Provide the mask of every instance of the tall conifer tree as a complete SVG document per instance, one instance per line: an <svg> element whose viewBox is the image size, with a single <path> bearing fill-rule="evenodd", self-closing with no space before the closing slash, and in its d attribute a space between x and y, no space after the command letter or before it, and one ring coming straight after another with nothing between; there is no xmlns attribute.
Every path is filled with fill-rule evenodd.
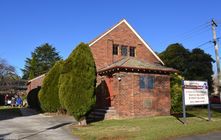
<svg viewBox="0 0 221 140"><path fill-rule="evenodd" d="M63 61L58 61L47 74L45 78L44 79L43 84L39 93L40 94L38 94L41 107L42 110L46 112L56 112L60 110L61 108L61 107L58 95L58 88L59 90L58 84L60 73L62 69L62 67Z"/></svg>
<svg viewBox="0 0 221 140"><path fill-rule="evenodd" d="M65 61L64 64L63 68L62 73L59 80L59 96L61 104L66 109L68 113L74 116L76 120L80 121L85 118L84 117L91 109L92 107L95 103L95 95L94 93L96 81L96 69L93 57L90 49L88 45L81 42Z"/></svg>

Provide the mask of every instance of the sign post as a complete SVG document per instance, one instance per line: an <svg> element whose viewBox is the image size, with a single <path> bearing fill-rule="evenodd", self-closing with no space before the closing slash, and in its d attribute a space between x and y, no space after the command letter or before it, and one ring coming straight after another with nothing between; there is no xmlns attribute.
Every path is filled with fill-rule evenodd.
<svg viewBox="0 0 221 140"><path fill-rule="evenodd" d="M199 105L208 105L208 120L210 121L211 119L210 106L208 94L208 85L207 81L191 81L183 80L182 82L183 98L182 96L183 102L183 111L184 125L186 122L186 106Z"/></svg>
<svg viewBox="0 0 221 140"><path fill-rule="evenodd" d="M211 121L211 112L210 107L210 103L208 103L208 121Z"/></svg>
<svg viewBox="0 0 221 140"><path fill-rule="evenodd" d="M183 112L183 119L184 119L183 123L186 124L186 113L185 100L184 87L184 80L182 80L182 100L183 106L182 104Z"/></svg>

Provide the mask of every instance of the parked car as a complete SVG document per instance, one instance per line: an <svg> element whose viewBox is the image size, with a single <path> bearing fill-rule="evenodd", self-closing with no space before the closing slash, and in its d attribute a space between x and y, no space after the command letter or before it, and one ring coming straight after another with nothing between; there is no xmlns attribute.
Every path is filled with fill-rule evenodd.
<svg viewBox="0 0 221 140"><path fill-rule="evenodd" d="M208 99L210 99L210 103L213 104L220 104L220 97L218 96L212 96Z"/></svg>

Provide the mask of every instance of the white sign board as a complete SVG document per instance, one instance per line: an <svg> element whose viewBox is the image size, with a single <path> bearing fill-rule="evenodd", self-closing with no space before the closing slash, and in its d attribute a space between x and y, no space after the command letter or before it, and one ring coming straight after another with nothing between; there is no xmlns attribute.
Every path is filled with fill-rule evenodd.
<svg viewBox="0 0 221 140"><path fill-rule="evenodd" d="M209 104L208 91L208 86L207 82L203 81L183 81L183 92L185 99L185 105L205 105Z"/></svg>

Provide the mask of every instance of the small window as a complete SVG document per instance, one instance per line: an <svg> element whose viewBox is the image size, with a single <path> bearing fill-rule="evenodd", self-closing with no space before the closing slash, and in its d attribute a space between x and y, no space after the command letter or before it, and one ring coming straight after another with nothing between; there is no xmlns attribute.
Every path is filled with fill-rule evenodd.
<svg viewBox="0 0 221 140"><path fill-rule="evenodd" d="M145 77L144 76L140 76L140 82L139 80L140 89L145 89Z"/></svg>
<svg viewBox="0 0 221 140"><path fill-rule="evenodd" d="M130 55L131 57L135 57L135 47L130 47Z"/></svg>
<svg viewBox="0 0 221 140"><path fill-rule="evenodd" d="M148 79L147 82L147 88L149 89L153 89L154 87L154 77L152 76L148 76L147 79Z"/></svg>
<svg viewBox="0 0 221 140"><path fill-rule="evenodd" d="M120 45L116 44L113 44L113 55L118 55L118 46Z"/></svg>
<svg viewBox="0 0 221 140"><path fill-rule="evenodd" d="M127 46L122 45L121 48L121 55L123 56L127 56Z"/></svg>
<svg viewBox="0 0 221 140"><path fill-rule="evenodd" d="M154 77L152 76L140 76L139 82L140 88L141 89L153 89L154 87Z"/></svg>

